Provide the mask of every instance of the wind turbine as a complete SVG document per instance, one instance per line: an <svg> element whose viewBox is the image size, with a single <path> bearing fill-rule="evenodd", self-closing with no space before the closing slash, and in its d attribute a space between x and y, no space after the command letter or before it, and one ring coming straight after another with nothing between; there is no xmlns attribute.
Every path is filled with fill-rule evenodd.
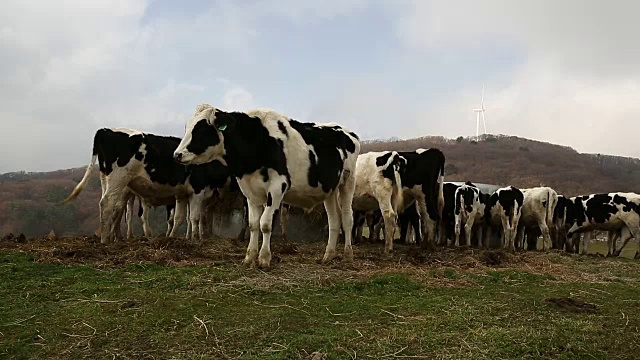
<svg viewBox="0 0 640 360"><path fill-rule="evenodd" d="M479 139L479 131L480 117L482 117L483 127L484 125L484 132L485 136L487 133L486 129L486 125L484 113L485 112L484 103L484 86L483 84L482 91L481 100L481 104L480 108L474 109L473 110L476 114L476 140L478 143Z"/></svg>

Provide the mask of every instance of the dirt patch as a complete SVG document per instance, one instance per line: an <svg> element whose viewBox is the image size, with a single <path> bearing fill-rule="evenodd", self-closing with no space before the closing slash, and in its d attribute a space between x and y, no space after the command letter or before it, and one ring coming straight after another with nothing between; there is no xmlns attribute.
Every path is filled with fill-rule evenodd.
<svg viewBox="0 0 640 360"><path fill-rule="evenodd" d="M544 302L555 307L574 313L595 313L598 311L598 307L593 304L587 303L581 300L572 298L546 298Z"/></svg>
<svg viewBox="0 0 640 360"><path fill-rule="evenodd" d="M516 258L516 256L505 251L499 250L488 250L479 254L479 259L483 264L487 266L498 267L513 263Z"/></svg>

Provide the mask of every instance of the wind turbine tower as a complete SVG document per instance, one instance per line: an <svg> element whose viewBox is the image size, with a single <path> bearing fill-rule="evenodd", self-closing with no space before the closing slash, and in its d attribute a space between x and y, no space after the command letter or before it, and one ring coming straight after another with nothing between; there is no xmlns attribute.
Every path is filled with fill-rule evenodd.
<svg viewBox="0 0 640 360"><path fill-rule="evenodd" d="M482 116L482 121L484 128L484 132L485 136L487 134L485 118L484 114L485 110L484 105L484 86L483 84L482 91L481 100L481 104L480 108L473 109L473 110L476 114L476 141L479 141L479 131L480 119Z"/></svg>

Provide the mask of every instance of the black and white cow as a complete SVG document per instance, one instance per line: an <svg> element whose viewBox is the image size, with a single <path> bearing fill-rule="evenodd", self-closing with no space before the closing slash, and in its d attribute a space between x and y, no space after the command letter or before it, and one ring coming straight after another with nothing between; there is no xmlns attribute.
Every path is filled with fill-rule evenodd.
<svg viewBox="0 0 640 360"><path fill-rule="evenodd" d="M417 202L421 220L422 229L422 233L426 238L423 244L428 246L431 250L435 248L435 239L437 227L444 205L443 189L444 177L445 155L438 149L432 148L430 149L419 149L409 152L399 152L400 156L406 159L407 163L401 178L403 189L403 196L404 208L412 206L414 201Z"/></svg>
<svg viewBox="0 0 640 360"><path fill-rule="evenodd" d="M488 226L484 239L484 247L487 248L492 237L492 232L494 228L502 232L501 240L501 247L515 251L514 243L517 232L518 223L520 218L524 199L523 193L517 188L512 186L508 186L497 190L491 195L485 208L485 220Z"/></svg>
<svg viewBox="0 0 640 360"><path fill-rule="evenodd" d="M640 195L633 193L619 193L598 194L594 194L586 196L579 196L572 198L567 208L566 222L569 228L567 232L567 237L570 238L577 233L597 230L612 231L610 230L620 231L626 238L622 240L626 243L630 237L640 239ZM590 236L585 236L583 246L582 253L586 254L588 248ZM636 253L635 258L640 258L640 241ZM627 230L622 231L625 227Z"/></svg>
<svg viewBox="0 0 640 360"><path fill-rule="evenodd" d="M538 227L543 239L543 250L547 251L547 245L552 246L553 242L550 235L550 230L553 226L553 215L558 202L558 195L551 187L536 187L528 189L521 189L524 195L524 201L522 209L522 214L519 222L516 243L516 247L524 247L524 235L527 228ZM537 245L537 237L527 237L527 241L530 245L528 250L535 250Z"/></svg>
<svg viewBox="0 0 640 360"><path fill-rule="evenodd" d="M356 183L352 207L355 210L368 212L380 209L383 217L385 229L385 254L393 250L393 235L396 223L398 211L402 206L403 197L402 192L401 174L406 165L406 160L395 151L386 151L382 152L370 152L358 155L356 165Z"/></svg>
<svg viewBox="0 0 640 360"><path fill-rule="evenodd" d="M351 233L353 224L352 203L355 186L356 161L360 150L360 142L355 134L335 123L321 124L299 122L269 109L257 109L246 113L222 111L207 104L197 105L193 117L186 123L186 132L174 155L175 160L182 164L202 164L217 159L225 163L236 178L242 192L248 198L250 239L244 263L248 265L254 265L257 258L260 267L269 267L271 259L270 241L273 215L283 202L309 210L323 202L327 213L330 233L323 261L328 261L336 257L336 244L341 227L345 237L344 260L353 260ZM258 255L258 237L262 230L263 242Z"/></svg>
<svg viewBox="0 0 640 360"><path fill-rule="evenodd" d="M480 247L481 238L483 240L483 232L485 212L485 208L489 200L489 195L482 193L473 183L467 182L458 188L455 193L455 246L459 246L459 240L462 224L464 221L465 239L465 246L471 246L471 238L473 229L475 228Z"/></svg>
<svg viewBox="0 0 640 360"><path fill-rule="evenodd" d="M198 202L199 198L208 196L211 189L229 184L229 172L220 162L213 162L200 166L187 167L173 162L173 153L180 142L179 138L146 133L129 129L112 129L104 128L98 130L94 137L92 158L83 178L64 203L71 201L77 197L86 185L97 160L100 170L100 175L103 192L100 202L101 243L107 243L113 239L114 228L125 207L130 193L140 196L149 206L156 206L176 204L173 227L170 236L174 236L177 229L184 219L187 205L192 201ZM199 223L199 209L194 205L190 210L196 214L191 216L192 223Z"/></svg>

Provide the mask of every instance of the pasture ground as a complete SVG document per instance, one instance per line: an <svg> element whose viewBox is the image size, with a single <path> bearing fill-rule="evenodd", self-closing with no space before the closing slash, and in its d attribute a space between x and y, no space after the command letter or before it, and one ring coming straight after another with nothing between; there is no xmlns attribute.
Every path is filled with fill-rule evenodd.
<svg viewBox="0 0 640 360"><path fill-rule="evenodd" d="M537 358L586 359L637 359L640 352L640 260L534 252L511 254L496 250L442 249L430 255L410 246L396 245L393 257L382 256L382 244L364 244L356 247L354 264L338 261L325 265L317 264L325 244L283 244L273 240L273 268L266 272L240 266L246 245L223 239L200 242L175 239L133 240L103 246L93 237L0 242L0 358L112 359L281 358L375 359L414 358L457 359ZM604 243L592 243L591 251L604 253ZM632 256L636 249L633 242L622 255Z"/></svg>

